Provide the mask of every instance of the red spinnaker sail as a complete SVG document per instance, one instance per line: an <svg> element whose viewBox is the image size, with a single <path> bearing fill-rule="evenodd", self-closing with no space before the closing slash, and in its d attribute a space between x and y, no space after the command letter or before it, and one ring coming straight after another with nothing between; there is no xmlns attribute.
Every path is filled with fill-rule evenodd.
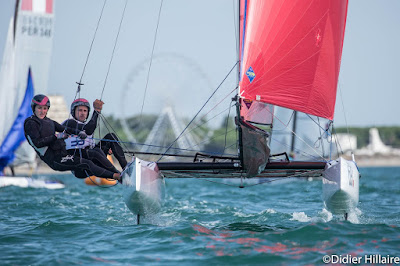
<svg viewBox="0 0 400 266"><path fill-rule="evenodd" d="M240 95L247 99L261 101L332 120L334 113L336 98L336 91L339 73L345 28L348 0L246 0L241 4L240 21L240 53L241 63L240 86Z"/></svg>

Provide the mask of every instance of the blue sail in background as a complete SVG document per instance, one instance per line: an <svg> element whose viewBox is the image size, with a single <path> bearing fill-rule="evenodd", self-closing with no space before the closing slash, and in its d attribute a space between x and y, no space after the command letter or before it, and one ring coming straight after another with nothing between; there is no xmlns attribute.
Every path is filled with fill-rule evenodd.
<svg viewBox="0 0 400 266"><path fill-rule="evenodd" d="M32 79L31 70L29 67L28 75L27 86L23 100L19 109L18 114L11 128L0 147L0 174L5 167L13 161L15 157L15 153L16 149L20 146L25 139L24 132L24 123L25 119L32 115L31 102L32 97L33 99L34 93L33 81Z"/></svg>

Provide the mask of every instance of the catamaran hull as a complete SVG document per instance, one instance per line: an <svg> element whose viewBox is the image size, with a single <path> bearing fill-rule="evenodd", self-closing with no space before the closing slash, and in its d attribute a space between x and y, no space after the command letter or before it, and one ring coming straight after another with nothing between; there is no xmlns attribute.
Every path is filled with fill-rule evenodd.
<svg viewBox="0 0 400 266"><path fill-rule="evenodd" d="M155 214L161 210L165 195L165 182L158 168L156 163L144 161L137 158L135 158L133 162L129 165L122 176L123 180L122 184L126 187L124 195L124 200L126 205L133 214L143 216Z"/></svg>
<svg viewBox="0 0 400 266"><path fill-rule="evenodd" d="M334 214L345 214L350 212L356 208L359 200L359 177L360 175L357 167L354 161L350 161L340 158L339 159L328 162L323 173L323 199L326 208Z"/></svg>
<svg viewBox="0 0 400 266"><path fill-rule="evenodd" d="M63 183L59 181L47 180L38 179L34 179L30 177L9 177L4 176L0 177L0 187L13 186L21 187L25 188L29 187L34 188L59 189L61 189L65 187Z"/></svg>

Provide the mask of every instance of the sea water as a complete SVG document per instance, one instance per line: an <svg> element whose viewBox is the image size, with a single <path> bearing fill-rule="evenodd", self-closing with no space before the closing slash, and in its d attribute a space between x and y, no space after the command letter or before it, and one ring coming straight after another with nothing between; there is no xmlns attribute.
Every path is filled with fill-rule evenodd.
<svg viewBox="0 0 400 266"><path fill-rule="evenodd" d="M62 180L66 185L65 189L54 190L35 188L6 187L0 189L0 265L103 265L107 264L126 265L319 265L326 263L339 264L384 264L383 257L394 260L400 256L400 168L361 168L360 191L360 200L357 211L349 215L349 220L334 216L324 208L321 197L322 189L321 180L291 179L264 184L252 181L247 188L238 188L239 183L227 181L223 184L197 179L176 179L166 180L166 200L160 215L141 219L142 224L137 225L137 219L124 204L120 185L109 188L103 188L85 185L82 181L69 174L45 177Z"/></svg>

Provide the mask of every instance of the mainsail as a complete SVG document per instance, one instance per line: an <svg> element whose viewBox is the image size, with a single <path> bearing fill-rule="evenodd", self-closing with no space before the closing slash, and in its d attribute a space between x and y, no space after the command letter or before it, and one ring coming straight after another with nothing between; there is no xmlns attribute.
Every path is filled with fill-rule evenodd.
<svg viewBox="0 0 400 266"><path fill-rule="evenodd" d="M240 96L246 99L259 101L333 120L336 98L336 93L344 35L348 0L296 0L292 1L282 0L257 1L248 0L241 3L240 32L240 56L241 62L240 85Z"/></svg>
<svg viewBox="0 0 400 266"><path fill-rule="evenodd" d="M54 23L54 0L17 0L15 13L10 22L8 32L4 53L0 68L0 145L2 145L7 135L14 134L9 130L15 130L12 126L17 118L20 108L23 103L28 83L27 80L29 69L31 69L33 79L35 83L35 93L46 93L52 46ZM35 158L35 153L25 141L16 152L16 159L11 163L17 165L25 162L29 163L33 163Z"/></svg>

